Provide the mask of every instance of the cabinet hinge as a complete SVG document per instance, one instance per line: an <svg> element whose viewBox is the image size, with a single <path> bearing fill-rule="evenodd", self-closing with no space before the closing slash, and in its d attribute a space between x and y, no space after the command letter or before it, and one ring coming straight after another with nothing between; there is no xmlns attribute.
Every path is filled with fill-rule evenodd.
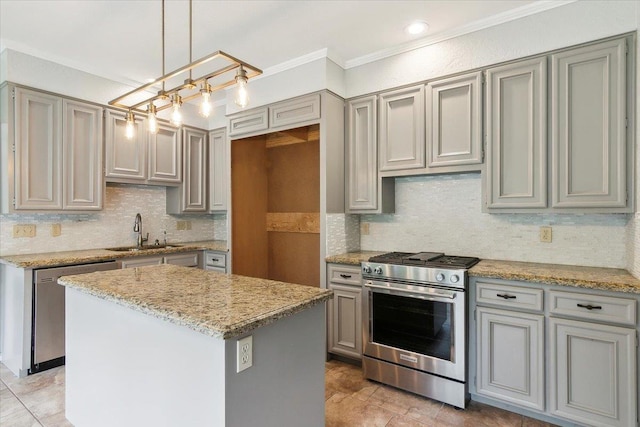
<svg viewBox="0 0 640 427"><path fill-rule="evenodd" d="M476 311L474 308L473 314L474 322L476 319Z"/></svg>
<svg viewBox="0 0 640 427"><path fill-rule="evenodd" d="M13 144L12 145L12 152L16 153L15 152L16 150L16 147L15 143Z"/></svg>
<svg viewBox="0 0 640 427"><path fill-rule="evenodd" d="M12 99L15 100L15 88L13 88L11 92L12 94Z"/></svg>

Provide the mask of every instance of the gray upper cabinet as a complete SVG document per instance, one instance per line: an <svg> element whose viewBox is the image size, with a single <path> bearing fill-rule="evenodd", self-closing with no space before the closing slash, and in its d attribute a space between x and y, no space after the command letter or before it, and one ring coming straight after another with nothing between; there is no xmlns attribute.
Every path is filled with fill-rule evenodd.
<svg viewBox="0 0 640 427"><path fill-rule="evenodd" d="M102 108L91 104L68 100L58 96L17 87L13 90L15 94L14 123L15 135L15 150L13 179L13 196L16 202L3 204L5 211L90 211L102 209L104 189L102 175Z"/></svg>
<svg viewBox="0 0 640 427"><path fill-rule="evenodd" d="M626 106L626 64L625 39L620 39L566 51L552 55L551 143L553 160L552 177L552 206L558 208L623 208L627 206L626 137L625 132Z"/></svg>
<svg viewBox="0 0 640 427"><path fill-rule="evenodd" d="M103 131L102 108L95 106L75 101L63 100L63 174L65 182L63 188L63 210L101 210L103 205L104 183L102 166L103 162Z"/></svg>
<svg viewBox="0 0 640 427"><path fill-rule="evenodd" d="M135 136L130 140L125 137L126 121L125 114L117 111L107 110L105 120L105 175L107 181L135 183L143 183L147 180L146 165L146 159L147 135L143 125L143 121L136 117L135 124Z"/></svg>
<svg viewBox="0 0 640 427"><path fill-rule="evenodd" d="M229 162L227 145L226 128L214 130L209 133L209 211L214 212L223 212L227 210L227 187L229 182L228 178L229 172L228 166Z"/></svg>
<svg viewBox="0 0 640 427"><path fill-rule="evenodd" d="M379 132L379 169L382 175L393 176L395 171L426 168L425 148L424 86L420 85L379 94L379 109L380 113Z"/></svg>
<svg viewBox="0 0 640 427"><path fill-rule="evenodd" d="M482 72L476 72L469 74L431 82L426 86L427 126L426 138L428 151L428 168L438 168L452 166L479 165L483 162L482 155ZM479 170L478 166L465 170Z"/></svg>
<svg viewBox="0 0 640 427"><path fill-rule="evenodd" d="M310 95L278 103L269 107L269 120L271 129L277 129L293 125L298 126L302 126L304 122L313 121L317 121L320 117L320 93Z"/></svg>
<svg viewBox="0 0 640 427"><path fill-rule="evenodd" d="M269 126L268 116L269 117L268 109L265 107L254 110L238 113L229 119L229 136L234 136L248 134L267 130Z"/></svg>
<svg viewBox="0 0 640 427"><path fill-rule="evenodd" d="M183 128L183 180L181 185L177 187L167 187L167 191L166 210L168 214L195 213L205 213L207 210L207 178L207 132L190 128Z"/></svg>
<svg viewBox="0 0 640 427"><path fill-rule="evenodd" d="M391 178L383 180L378 176L377 125L377 100L375 95L363 98L347 101L347 129L348 139L346 147L347 175L346 186L347 212L352 213L381 213L392 212L394 207L394 182Z"/></svg>
<svg viewBox="0 0 640 427"><path fill-rule="evenodd" d="M547 112L546 85L546 57L541 57L487 69L486 108L487 157L486 171L485 202L489 210L520 208L545 208L547 204L547 173L546 116Z"/></svg>
<svg viewBox="0 0 640 427"><path fill-rule="evenodd" d="M159 183L163 185L178 184L182 181L182 165L181 132L179 128L164 124L159 124L157 134L149 134L148 155L148 179L149 183Z"/></svg>
<svg viewBox="0 0 640 427"><path fill-rule="evenodd" d="M63 206L62 195L62 98L21 88L15 88L15 210L61 210Z"/></svg>

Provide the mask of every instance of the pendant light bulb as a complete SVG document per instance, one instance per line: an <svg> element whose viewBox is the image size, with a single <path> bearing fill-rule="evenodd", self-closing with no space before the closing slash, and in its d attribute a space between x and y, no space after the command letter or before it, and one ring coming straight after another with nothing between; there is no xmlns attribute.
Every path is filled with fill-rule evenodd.
<svg viewBox="0 0 640 427"><path fill-rule="evenodd" d="M202 99L199 112L202 117L208 118L210 115L212 110L211 97L211 86L205 82L201 91Z"/></svg>
<svg viewBox="0 0 640 427"><path fill-rule="evenodd" d="M135 134L135 124L133 112L129 111L126 116L126 120L125 135L126 139L131 140L132 140Z"/></svg>
<svg viewBox="0 0 640 427"><path fill-rule="evenodd" d="M148 131L152 134L156 134L158 131L158 124L156 114L156 108L154 104L150 102L148 109Z"/></svg>
<svg viewBox="0 0 640 427"><path fill-rule="evenodd" d="M172 101L173 105L172 106L172 111L170 119L171 123L177 126L182 126L183 117L181 112L180 107L182 103L182 99L179 94L175 94Z"/></svg>
<svg viewBox="0 0 640 427"><path fill-rule="evenodd" d="M246 72L241 65L238 70L237 74L235 78L237 85L236 91L235 102L239 107L244 108L249 104L249 97L247 88L247 84L248 80L246 74Z"/></svg>

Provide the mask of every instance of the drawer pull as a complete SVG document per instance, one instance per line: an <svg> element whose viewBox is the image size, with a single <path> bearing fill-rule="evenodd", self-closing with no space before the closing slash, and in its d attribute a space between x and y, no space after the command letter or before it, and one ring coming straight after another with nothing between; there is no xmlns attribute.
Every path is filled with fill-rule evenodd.
<svg viewBox="0 0 640 427"><path fill-rule="evenodd" d="M211 261L215 262L219 262L219 259L217 258L211 258Z"/></svg>
<svg viewBox="0 0 640 427"><path fill-rule="evenodd" d="M346 274L340 274L340 278L341 277L345 279L348 279L352 277L352 275Z"/></svg>
<svg viewBox="0 0 640 427"><path fill-rule="evenodd" d="M507 299L516 299L516 297L515 295L501 294L496 294L496 296L500 297L506 300Z"/></svg>
<svg viewBox="0 0 640 427"><path fill-rule="evenodd" d="M602 309L602 306L594 306L590 304L582 304L578 303L577 306L581 308L585 308L589 310L593 310L595 309L597 310Z"/></svg>

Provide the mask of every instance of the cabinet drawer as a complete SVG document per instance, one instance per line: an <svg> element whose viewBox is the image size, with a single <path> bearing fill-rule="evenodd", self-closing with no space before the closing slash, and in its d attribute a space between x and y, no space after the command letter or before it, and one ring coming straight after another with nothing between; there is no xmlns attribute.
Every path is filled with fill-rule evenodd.
<svg viewBox="0 0 640 427"><path fill-rule="evenodd" d="M635 325L636 321L636 301L632 299L612 297L588 294L557 291L550 291L549 296L549 310L551 314L575 317L591 320L618 323L631 325Z"/></svg>
<svg viewBox="0 0 640 427"><path fill-rule="evenodd" d="M543 290L541 289L513 286L500 284L484 281L476 281L476 302L506 307L536 311L543 311Z"/></svg>
<svg viewBox="0 0 640 427"><path fill-rule="evenodd" d="M224 273L226 273L226 269L224 268L219 267L205 266L205 270L210 271L214 271Z"/></svg>
<svg viewBox="0 0 640 427"><path fill-rule="evenodd" d="M211 267L219 267L224 269L226 266L226 255L224 254L213 252L206 252L205 259L205 265Z"/></svg>
<svg viewBox="0 0 640 427"><path fill-rule="evenodd" d="M320 118L320 95L316 94L285 102L279 103L269 108L269 115L270 123L272 128L282 127L290 125Z"/></svg>
<svg viewBox="0 0 640 427"><path fill-rule="evenodd" d="M268 111L266 108L260 110L243 114L229 119L229 136L232 136L264 130L268 129Z"/></svg>
<svg viewBox="0 0 640 427"><path fill-rule="evenodd" d="M166 255L164 259L165 264L179 265L189 267L198 267L198 253L188 253L185 254Z"/></svg>
<svg viewBox="0 0 640 427"><path fill-rule="evenodd" d="M131 258L118 261L119 266L123 269L128 268L133 268L154 265L161 265L163 262L163 257L137 257L135 258Z"/></svg>
<svg viewBox="0 0 640 427"><path fill-rule="evenodd" d="M361 275L359 267L352 267L340 265L329 265L329 272L328 276L330 282L335 283L349 284L350 285L361 286Z"/></svg>

